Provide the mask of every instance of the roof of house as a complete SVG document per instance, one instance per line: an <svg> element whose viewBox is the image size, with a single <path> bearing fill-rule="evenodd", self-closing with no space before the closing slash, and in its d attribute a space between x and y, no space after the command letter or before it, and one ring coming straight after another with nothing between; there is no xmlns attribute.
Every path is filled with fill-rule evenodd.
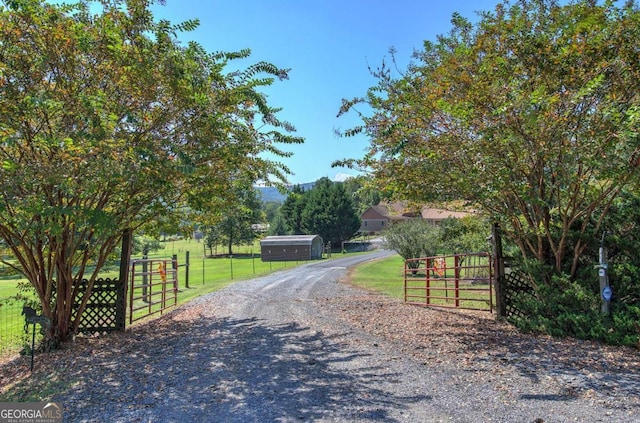
<svg viewBox="0 0 640 423"><path fill-rule="evenodd" d="M456 218L462 218L470 215L472 213L464 212L459 212L425 207L422 210L421 215L423 219L436 220L442 220L449 217Z"/></svg>
<svg viewBox="0 0 640 423"><path fill-rule="evenodd" d="M448 217L461 218L470 215L471 213L465 212L451 211L443 209L432 208L425 206L419 211L417 209L413 210L404 202L389 202L387 203L380 203L376 206L372 206L362 214L366 214L368 210L373 210L380 215L392 220L403 220L415 217L422 217L423 219L436 220L442 220Z"/></svg>
<svg viewBox="0 0 640 423"><path fill-rule="evenodd" d="M379 214L383 216L388 217L389 215L389 211L387 207L381 204L379 204L377 205L371 206L370 208L377 212Z"/></svg>
<svg viewBox="0 0 640 423"><path fill-rule="evenodd" d="M388 202L384 205L389 211L389 215L392 216L414 217L418 217L419 213L419 210L416 206L412 207L406 202Z"/></svg>
<svg viewBox="0 0 640 423"><path fill-rule="evenodd" d="M360 216L364 219L374 220L381 219L401 219L405 217L401 216L398 216L391 213L389 207L383 204L379 204L374 206L371 206Z"/></svg>
<svg viewBox="0 0 640 423"><path fill-rule="evenodd" d="M268 236L262 239L260 242L261 245L311 245L316 238L321 239L319 235L287 235L285 236Z"/></svg>

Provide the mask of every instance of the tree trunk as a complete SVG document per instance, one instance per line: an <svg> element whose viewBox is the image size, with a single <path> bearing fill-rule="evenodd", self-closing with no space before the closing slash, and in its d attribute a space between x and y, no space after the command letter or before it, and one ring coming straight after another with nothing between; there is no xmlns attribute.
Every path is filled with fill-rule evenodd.
<svg viewBox="0 0 640 423"><path fill-rule="evenodd" d="M51 320L52 324L50 330L50 342L55 346L68 341L72 338L72 331L73 325L71 321L73 308L73 281L68 279L68 275L63 275L59 274L56 283L56 296L53 311L54 315Z"/></svg>

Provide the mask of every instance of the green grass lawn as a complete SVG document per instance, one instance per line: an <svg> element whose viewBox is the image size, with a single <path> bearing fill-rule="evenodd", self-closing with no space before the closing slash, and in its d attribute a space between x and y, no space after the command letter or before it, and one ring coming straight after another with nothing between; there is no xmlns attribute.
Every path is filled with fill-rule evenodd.
<svg viewBox="0 0 640 423"><path fill-rule="evenodd" d="M402 299L404 295L403 281L404 267L404 259L398 255L378 260L367 262L356 267L353 272L351 282L355 285L367 289L378 291L392 297Z"/></svg>
<svg viewBox="0 0 640 423"><path fill-rule="evenodd" d="M17 284L18 278L12 278L10 279L0 279L0 298L5 298L17 294Z"/></svg>

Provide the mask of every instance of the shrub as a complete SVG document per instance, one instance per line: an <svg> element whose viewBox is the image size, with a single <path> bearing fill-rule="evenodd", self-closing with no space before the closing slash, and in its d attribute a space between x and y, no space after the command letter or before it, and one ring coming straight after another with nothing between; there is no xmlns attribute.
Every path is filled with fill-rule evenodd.
<svg viewBox="0 0 640 423"><path fill-rule="evenodd" d="M617 302L612 303L610 315L601 314L599 290L588 289L580 283L568 279L567 275L552 277L552 283L538 283L534 294L517 296L515 300L517 308L524 313L524 317L515 317L508 319L523 332L541 333L559 337L571 337L588 340L592 340L614 345L639 346L640 324L640 307L634 305Z"/></svg>
<svg viewBox="0 0 640 423"><path fill-rule="evenodd" d="M384 230L382 234L385 240L385 247L396 251L399 255L405 259L417 258L431 256L435 255L441 248L441 232L440 228L421 220L412 220L394 224Z"/></svg>

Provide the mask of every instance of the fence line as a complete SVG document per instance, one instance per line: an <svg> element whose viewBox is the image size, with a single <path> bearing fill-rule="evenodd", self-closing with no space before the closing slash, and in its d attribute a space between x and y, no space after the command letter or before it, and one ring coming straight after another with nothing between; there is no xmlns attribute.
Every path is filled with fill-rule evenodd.
<svg viewBox="0 0 640 423"><path fill-rule="evenodd" d="M16 355L28 345L31 337L24 331L25 320L22 314L22 304L14 300L8 299L0 299L0 358L10 357Z"/></svg>

